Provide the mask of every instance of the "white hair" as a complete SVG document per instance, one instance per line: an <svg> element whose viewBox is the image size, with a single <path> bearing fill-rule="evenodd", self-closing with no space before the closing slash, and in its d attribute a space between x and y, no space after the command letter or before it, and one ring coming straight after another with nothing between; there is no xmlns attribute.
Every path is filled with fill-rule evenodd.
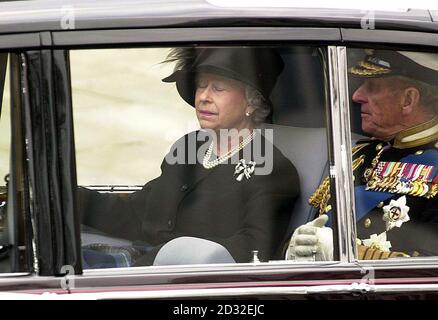
<svg viewBox="0 0 438 320"><path fill-rule="evenodd" d="M246 99L249 105L255 109L250 118L257 124L262 124L269 115L271 111L270 106L262 94L257 90L249 85L245 85L245 91Z"/></svg>

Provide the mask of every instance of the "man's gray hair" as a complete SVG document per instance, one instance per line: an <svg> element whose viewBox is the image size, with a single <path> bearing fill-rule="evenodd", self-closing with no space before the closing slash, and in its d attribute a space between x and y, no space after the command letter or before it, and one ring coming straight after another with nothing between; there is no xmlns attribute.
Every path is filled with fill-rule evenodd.
<svg viewBox="0 0 438 320"><path fill-rule="evenodd" d="M396 78L401 81L404 88L410 87L411 86L417 88L420 94L420 104L425 108L435 114L438 114L438 87L427 83L406 77L402 76L397 76Z"/></svg>
<svg viewBox="0 0 438 320"><path fill-rule="evenodd" d="M271 107L261 93L257 90L251 86L247 85L245 87L245 93L247 101L249 105L255 108L254 112L252 113L251 118L256 124L262 124L269 115L271 111Z"/></svg>

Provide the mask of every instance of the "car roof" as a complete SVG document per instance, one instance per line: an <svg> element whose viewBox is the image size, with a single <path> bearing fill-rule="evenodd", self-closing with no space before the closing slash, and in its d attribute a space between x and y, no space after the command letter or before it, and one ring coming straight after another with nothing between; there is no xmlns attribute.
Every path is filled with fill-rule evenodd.
<svg viewBox="0 0 438 320"><path fill-rule="evenodd" d="M63 31L62 20L68 18L74 18L74 30L115 29L150 27L222 27L226 26L235 27L270 26L292 27L296 26L315 27L341 27L360 28L365 14L363 10L355 9L331 9L280 7L229 7L217 6L204 0L127 0L123 1L117 0L33 0L29 1L8 1L0 2L0 34L45 31ZM414 31L437 31L438 11L433 11L422 9L409 9L390 11L371 11L377 29L407 30Z"/></svg>

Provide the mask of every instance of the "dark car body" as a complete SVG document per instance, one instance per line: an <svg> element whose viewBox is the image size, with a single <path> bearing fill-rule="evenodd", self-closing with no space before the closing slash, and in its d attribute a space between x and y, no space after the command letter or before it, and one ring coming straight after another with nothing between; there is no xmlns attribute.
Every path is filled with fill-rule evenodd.
<svg viewBox="0 0 438 320"><path fill-rule="evenodd" d="M341 228L337 229L336 261L294 264L280 262L272 264L252 263L235 265L169 266L98 270L82 270L80 246L80 227L75 205L76 172L72 123L72 110L68 51L72 49L186 45L266 44L293 43L328 47L330 62L340 61L336 55L346 47L367 47L393 49L438 51L438 12L426 10L408 10L404 12L373 11L374 29L363 29L363 11L356 10L287 8L231 8L215 6L204 1L76 1L67 3L37 0L0 2L0 51L10 53L11 105L15 125L13 129L13 163L23 163L9 173L12 178L8 198L16 213L33 211L31 215L8 216L8 222L19 226L19 231L3 237L3 251L8 251L7 273L0 274L0 292L7 294L31 294L37 296L47 292L87 298L214 298L359 299L436 298L438 293L438 259L433 257L388 261L359 261L355 258L354 237L345 235L354 234L354 220L351 215L351 194L342 190L342 185L351 185L351 178L343 169L349 166L338 151L343 143L351 150L351 143L344 138L350 124L342 111L343 105L334 97L342 93L342 84L331 85L331 159L337 174L338 211ZM333 80L345 66L331 65ZM74 12L74 25L65 20L65 10ZM16 194L26 192L32 191L32 199Z"/></svg>

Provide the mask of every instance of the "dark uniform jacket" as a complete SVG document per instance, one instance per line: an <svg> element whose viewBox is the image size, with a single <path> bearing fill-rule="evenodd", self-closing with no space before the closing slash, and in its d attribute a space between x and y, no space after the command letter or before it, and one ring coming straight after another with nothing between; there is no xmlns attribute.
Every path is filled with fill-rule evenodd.
<svg viewBox="0 0 438 320"><path fill-rule="evenodd" d="M271 145L273 149L273 169L270 175L252 175L249 179L245 177L239 182L234 174L236 164L222 164L210 169L205 169L202 164L168 164L165 158L161 165L162 174L157 178L147 183L143 189L124 198L111 194L102 194L82 188L79 192L79 206L82 213L82 223L117 237L143 241L158 248L172 239L182 236L192 236L214 241L226 247L237 262L251 262L252 250L258 250L260 260L265 261L270 259L278 248L286 230L295 201L299 193L299 184L297 172L292 163L282 155L278 149ZM183 144L187 147L189 135L197 135L197 131L185 136L176 143L172 149ZM143 260L144 264L151 264L157 251L153 249L153 253ZM261 137L262 144L271 143ZM241 151L239 155L240 160L245 154ZM196 146L196 152L200 146L199 141Z"/></svg>
<svg viewBox="0 0 438 320"><path fill-rule="evenodd" d="M438 118L436 117L428 122L401 132L391 141L381 141L373 138L360 140L353 149L353 169L355 189L355 208L357 227L358 258L367 260L384 259L391 257L410 256L438 256L438 141ZM326 213L331 216L330 184L328 176L315 192L309 200L310 204L319 210L319 215Z"/></svg>
<svg viewBox="0 0 438 320"><path fill-rule="evenodd" d="M360 165L354 172L355 184L357 227L357 237L364 245L364 240L370 239L373 234L378 235L386 232L386 241L390 242L390 251L396 251L405 253L411 256L426 256L433 255L438 256L438 198L436 194L436 189L438 165L438 149L436 130L431 136L417 135L418 139L403 143L397 139L387 142L376 140L360 141L357 146L358 150L352 158ZM428 165L423 172L430 171L429 182L424 181L409 189L410 181L414 180L419 181L418 176L422 174L420 165ZM408 221L401 221L400 210L401 206L407 206ZM380 259L370 252L362 252L361 259ZM421 133L425 128L419 127L410 131L410 135ZM378 179L372 179L372 173L376 171L380 172ZM392 222L392 228L388 226L385 220ZM403 191L401 182L405 182L406 187ZM387 178L384 182L381 176L386 174ZM368 179L366 173L368 168Z"/></svg>

